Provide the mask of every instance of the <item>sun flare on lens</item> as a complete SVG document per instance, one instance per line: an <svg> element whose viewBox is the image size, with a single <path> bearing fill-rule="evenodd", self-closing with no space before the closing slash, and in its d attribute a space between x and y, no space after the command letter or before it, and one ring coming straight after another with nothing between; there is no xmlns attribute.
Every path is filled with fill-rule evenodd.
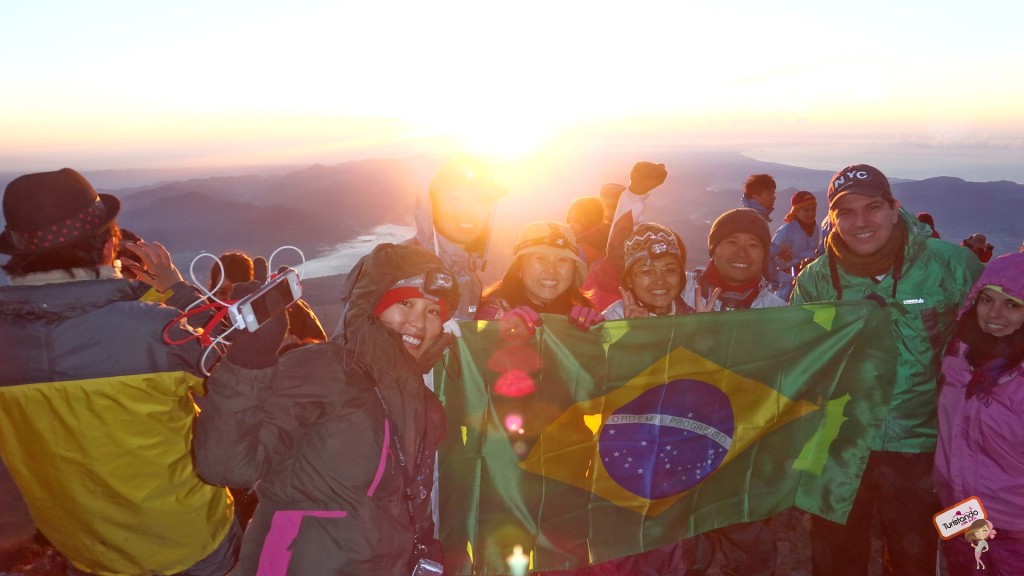
<svg viewBox="0 0 1024 576"><path fill-rule="evenodd" d="M500 118L483 123L476 123L453 127L453 137L460 147L470 153L507 160L522 159L541 150L552 138L554 131L550 128L524 122L514 122L507 118Z"/></svg>
<svg viewBox="0 0 1024 576"><path fill-rule="evenodd" d="M414 135L417 139L444 143L447 147L472 156L488 158L500 162L514 162L530 157L552 144L564 128L555 120L538 113L508 113L504 112L472 113L443 113L436 111L420 120L421 129Z"/></svg>

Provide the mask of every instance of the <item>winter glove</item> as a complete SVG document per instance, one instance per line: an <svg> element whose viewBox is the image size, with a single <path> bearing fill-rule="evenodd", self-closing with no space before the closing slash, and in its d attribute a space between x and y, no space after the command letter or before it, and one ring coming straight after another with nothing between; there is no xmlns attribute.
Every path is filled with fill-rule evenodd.
<svg viewBox="0 0 1024 576"><path fill-rule="evenodd" d="M634 166L631 172L629 190L633 193L639 195L647 193L661 185L667 177L667 171L664 164L657 164L649 162L637 162Z"/></svg>
<svg viewBox="0 0 1024 576"><path fill-rule="evenodd" d="M253 279L261 284L266 282L269 277L269 263L263 256L258 256L253 259Z"/></svg>
<svg viewBox="0 0 1024 576"><path fill-rule="evenodd" d="M249 369L264 369L276 365L278 361L278 352L288 328L288 322L284 303L276 292L269 292L265 297L267 305L272 317L255 332L250 332L246 329L239 329L232 333L232 343L227 352L227 358L235 365ZM231 295L233 299L238 299L253 293L264 284L255 280L235 285Z"/></svg>
<svg viewBox="0 0 1024 576"><path fill-rule="evenodd" d="M574 305L568 317L570 325L582 331L588 331L592 326L602 323L605 319L601 313L596 310L585 306Z"/></svg>
<svg viewBox="0 0 1024 576"><path fill-rule="evenodd" d="M525 340L532 336L535 332L537 326L541 326L543 322L540 316L535 310L528 306L520 306L504 313L499 321L501 332L508 337Z"/></svg>

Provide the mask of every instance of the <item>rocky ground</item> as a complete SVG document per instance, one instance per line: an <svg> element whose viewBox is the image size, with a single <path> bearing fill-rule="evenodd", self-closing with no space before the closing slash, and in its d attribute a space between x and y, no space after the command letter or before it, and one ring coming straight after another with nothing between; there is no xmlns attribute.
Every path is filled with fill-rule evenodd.
<svg viewBox="0 0 1024 576"><path fill-rule="evenodd" d="M810 576L810 515L796 510L790 510L772 519L772 527L776 534L778 547L777 576ZM59 576L64 574L64 560L43 540L39 538L14 549L0 550L0 576ZM882 576L880 563L876 561L871 567L869 576ZM709 576L724 576L719 568L713 567ZM877 549L874 557L879 558L881 554ZM876 547L882 544L876 539ZM944 570L939 573L945 576Z"/></svg>
<svg viewBox="0 0 1024 576"><path fill-rule="evenodd" d="M0 576L61 576L65 574L65 561L43 538L39 537L28 542L0 550Z"/></svg>

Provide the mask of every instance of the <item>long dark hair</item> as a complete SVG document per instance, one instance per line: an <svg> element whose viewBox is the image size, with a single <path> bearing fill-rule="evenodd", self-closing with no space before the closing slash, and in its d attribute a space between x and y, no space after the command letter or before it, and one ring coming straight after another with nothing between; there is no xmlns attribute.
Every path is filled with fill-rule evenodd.
<svg viewBox="0 0 1024 576"><path fill-rule="evenodd" d="M495 297L505 300L512 309L521 306L529 306L539 312L555 314L568 314L573 306L577 305L595 308L596 306L590 298L591 294L582 291L574 271L573 281L569 288L556 298L545 305L541 305L529 299L522 281L520 258L516 257L508 268L502 279L488 287L483 292L482 299L487 299Z"/></svg>

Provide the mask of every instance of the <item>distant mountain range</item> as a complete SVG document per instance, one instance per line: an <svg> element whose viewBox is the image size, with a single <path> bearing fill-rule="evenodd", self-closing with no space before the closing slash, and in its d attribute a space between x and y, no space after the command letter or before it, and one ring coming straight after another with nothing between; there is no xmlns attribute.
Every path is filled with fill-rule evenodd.
<svg viewBox="0 0 1024 576"><path fill-rule="evenodd" d="M407 161L364 161L329 167L317 165L280 175L220 177L169 183L132 191L127 195L115 191L123 200L123 212L118 222L147 239L158 240L173 250L177 262L187 261L202 251L218 253L228 250L240 250L254 254L268 254L280 245L297 245L311 257L384 223L407 221L413 210L418 181Z"/></svg>
<svg viewBox="0 0 1024 576"><path fill-rule="evenodd" d="M169 248L185 274L192 257L203 251L216 254L230 249L266 255L281 245L297 245L311 258L328 253L342 243L367 234L380 224L411 225L416 194L426 189L431 174L441 162L435 158L419 158L354 161L331 166L315 165L300 169L261 167L252 173L167 181L168 171L153 172L151 184L136 185L146 180L144 171L85 173L102 191L116 194L124 203L119 223L149 240L158 240ZM707 259L706 240L712 220L724 211L739 206L743 181L752 173L771 173L780 186L771 230L777 229L789 207L789 197L797 190L809 190L819 198L819 219L824 215L824 195L832 172L758 161L737 153L713 152L646 152L642 158L610 155L553 158L543 168L508 175L509 196L499 202L487 279L496 280L506 268L517 233L529 220L564 220L567 206L577 196L596 194L602 182L626 182L634 160L645 159L666 163L670 176L664 185L653 193L648 209L652 219L677 230L688 247L690 267L701 264ZM910 212L931 212L944 239L956 242L977 231L987 235L999 254L1018 250L1024 234L1019 215L1024 214L1024 185L1006 181L969 182L949 176L918 180L892 180L895 195ZM108 188L105 183L133 182L132 187ZM0 186L18 175L0 174ZM333 290L319 288L327 299Z"/></svg>

